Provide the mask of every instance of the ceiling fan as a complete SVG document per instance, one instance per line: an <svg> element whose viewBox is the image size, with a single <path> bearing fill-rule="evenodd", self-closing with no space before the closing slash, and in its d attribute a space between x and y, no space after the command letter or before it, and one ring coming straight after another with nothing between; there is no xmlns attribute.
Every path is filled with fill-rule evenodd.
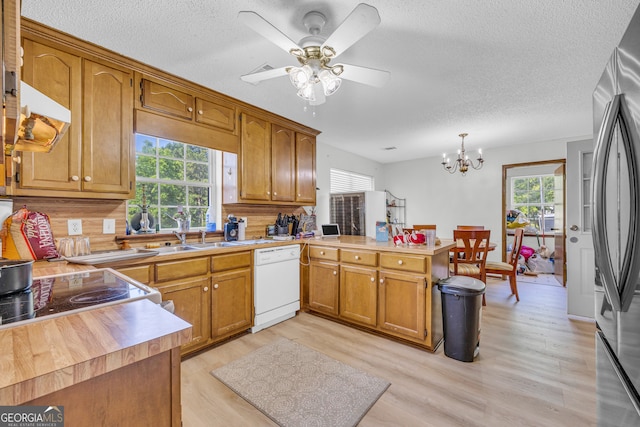
<svg viewBox="0 0 640 427"><path fill-rule="evenodd" d="M333 64L330 62L375 28L380 22L380 17L376 8L362 2L351 12L329 37L325 38L319 35L326 22L326 18L322 13L315 11L308 12L303 18L303 23L310 34L297 43L293 41L287 36L255 12L242 10L238 15L239 20L296 58L301 66L289 66L252 73L241 76L242 81L256 84L264 80L288 75L299 96L309 102L310 106L325 103L325 97L335 93L339 88L343 79L357 82L376 87L381 87L388 81L390 72L366 67L340 63Z"/></svg>

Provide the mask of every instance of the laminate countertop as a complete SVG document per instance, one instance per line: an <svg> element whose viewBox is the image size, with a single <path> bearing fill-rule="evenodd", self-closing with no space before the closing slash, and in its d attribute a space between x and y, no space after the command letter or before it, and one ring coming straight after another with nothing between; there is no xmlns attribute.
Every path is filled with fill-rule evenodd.
<svg viewBox="0 0 640 427"><path fill-rule="evenodd" d="M381 242L369 237L361 236L350 236L344 235L336 238L316 238L302 240L311 246L327 246L339 248L344 248L368 250L391 252L395 252L433 256L442 252L448 252L457 246L454 240L441 239L439 245L429 248L425 245L400 245L396 246L392 241ZM297 240L295 242L302 242Z"/></svg>
<svg viewBox="0 0 640 427"><path fill-rule="evenodd" d="M0 405L18 405L167 351L191 340L191 325L146 299L88 310L31 322L0 330ZM34 277L38 277L93 269L93 267L39 261L34 264Z"/></svg>

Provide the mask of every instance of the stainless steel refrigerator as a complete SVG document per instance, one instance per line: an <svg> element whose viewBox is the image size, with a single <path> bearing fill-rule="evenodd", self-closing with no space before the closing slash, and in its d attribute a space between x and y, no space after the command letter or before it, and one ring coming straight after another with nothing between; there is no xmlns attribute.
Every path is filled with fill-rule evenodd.
<svg viewBox="0 0 640 427"><path fill-rule="evenodd" d="M640 306L640 12L638 8L618 47L614 51L593 94L595 147L592 177L592 226L596 267L595 300L597 373L596 377L598 426L640 426Z"/></svg>
<svg viewBox="0 0 640 427"><path fill-rule="evenodd" d="M348 193L334 193L330 195L330 221L339 225L341 234L348 235L358 235L376 238L376 222L381 221L386 222L386 193L383 191L364 191L366 192Z"/></svg>

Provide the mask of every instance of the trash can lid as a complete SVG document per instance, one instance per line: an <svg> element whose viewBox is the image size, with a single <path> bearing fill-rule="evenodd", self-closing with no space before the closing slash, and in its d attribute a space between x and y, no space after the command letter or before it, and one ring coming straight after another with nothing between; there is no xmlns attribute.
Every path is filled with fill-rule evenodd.
<svg viewBox="0 0 640 427"><path fill-rule="evenodd" d="M480 280L467 276L456 275L439 281L438 286L441 292L459 295L479 295L485 292L485 284Z"/></svg>

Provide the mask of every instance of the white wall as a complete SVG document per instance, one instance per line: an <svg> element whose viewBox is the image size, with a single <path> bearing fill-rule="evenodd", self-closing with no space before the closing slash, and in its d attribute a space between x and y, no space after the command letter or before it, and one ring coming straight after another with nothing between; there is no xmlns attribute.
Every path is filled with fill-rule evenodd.
<svg viewBox="0 0 640 427"><path fill-rule="evenodd" d="M366 159L357 155L343 151L328 145L318 142L316 148L316 184L317 188L316 195L316 224L321 224L330 222L329 202L330 186L330 169L333 168L359 173L374 177L375 186L375 190L384 190L384 184L381 178L382 165L380 163Z"/></svg>
<svg viewBox="0 0 640 427"><path fill-rule="evenodd" d="M329 169L332 167L375 176L376 190L388 189L396 196L407 199L407 225L415 223L437 223L437 236L451 239L453 229L460 224L483 224L486 228L497 231L491 240L499 245L491 255L491 259L500 260L502 251L501 242L502 208L502 165L547 160L561 159L566 157L566 141L549 141L483 150L485 164L481 170L470 170L465 177L458 173L451 175L444 170L441 164L441 157L425 158L389 164L380 164L326 145L321 143L317 143L317 224L329 221Z"/></svg>

